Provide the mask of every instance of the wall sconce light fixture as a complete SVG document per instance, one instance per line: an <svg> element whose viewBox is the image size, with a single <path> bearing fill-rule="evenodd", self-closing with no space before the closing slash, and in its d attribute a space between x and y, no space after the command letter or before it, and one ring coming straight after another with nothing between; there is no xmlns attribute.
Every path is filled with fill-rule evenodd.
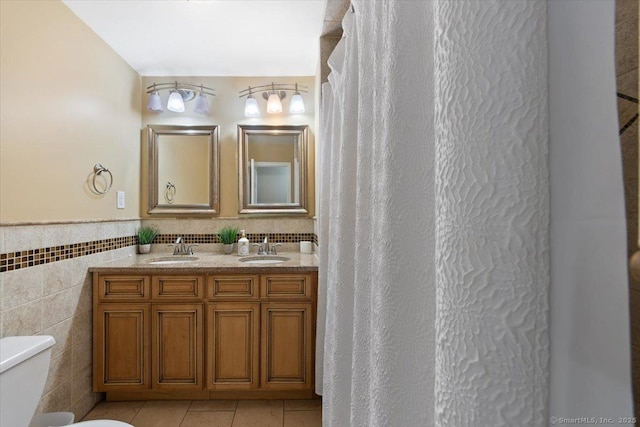
<svg viewBox="0 0 640 427"><path fill-rule="evenodd" d="M292 97L290 103L290 113L295 114L301 114L305 112L304 100L303 99L301 95L298 91L297 88L297 83L296 85L296 91Z"/></svg>
<svg viewBox="0 0 640 427"><path fill-rule="evenodd" d="M274 91L268 95L267 100L267 113L271 114L282 113L282 106L281 99L284 99L286 97L286 93L279 94Z"/></svg>
<svg viewBox="0 0 640 427"><path fill-rule="evenodd" d="M303 85L293 84L279 84L271 83L271 84L248 88L239 92L239 98L246 97L245 106L245 116L250 117L256 117L260 115L260 111L257 101L253 96L253 92L258 91L263 91L262 96L267 102L267 113L272 114L280 113L283 111L282 102L288 91L293 93L290 103L289 113L294 114L300 114L305 112L304 101L300 92L307 93L309 88Z"/></svg>
<svg viewBox="0 0 640 427"><path fill-rule="evenodd" d="M256 99L252 96L251 92L251 88L249 88L249 93L245 102L245 116L250 117L256 117L260 115L260 112L258 104Z"/></svg>
<svg viewBox="0 0 640 427"><path fill-rule="evenodd" d="M166 90L170 92L167 104L167 110L180 113L185 112L185 103L196 98L194 112L201 114L209 114L209 105L205 95L215 96L215 90L201 85L195 85L187 83L181 83L177 82L171 83L154 83L147 87L146 93L149 94L147 106L148 111L160 113L164 111L162 102L159 91Z"/></svg>

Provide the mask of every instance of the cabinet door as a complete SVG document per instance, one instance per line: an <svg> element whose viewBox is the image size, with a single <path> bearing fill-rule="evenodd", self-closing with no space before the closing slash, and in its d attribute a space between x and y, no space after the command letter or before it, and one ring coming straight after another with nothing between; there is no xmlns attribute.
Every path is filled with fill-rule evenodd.
<svg viewBox="0 0 640 427"><path fill-rule="evenodd" d="M144 390L150 387L149 315L150 311L150 304L98 304L96 308L94 328L94 391L127 390Z"/></svg>
<svg viewBox="0 0 640 427"><path fill-rule="evenodd" d="M214 390L256 389L259 385L259 325L260 303L234 302L208 303L207 322L208 333L207 338L208 388Z"/></svg>
<svg viewBox="0 0 640 427"><path fill-rule="evenodd" d="M153 367L152 372L153 382L152 389L203 389L203 311L202 304L152 304L152 331Z"/></svg>
<svg viewBox="0 0 640 427"><path fill-rule="evenodd" d="M262 303L261 326L262 330L261 357L261 389L286 389L290 390L309 389L313 386L313 372L312 303Z"/></svg>

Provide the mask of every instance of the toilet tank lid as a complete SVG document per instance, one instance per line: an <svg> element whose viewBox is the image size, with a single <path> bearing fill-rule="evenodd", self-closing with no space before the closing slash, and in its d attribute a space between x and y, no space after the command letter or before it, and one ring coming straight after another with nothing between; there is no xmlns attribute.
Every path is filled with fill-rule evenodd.
<svg viewBox="0 0 640 427"><path fill-rule="evenodd" d="M50 336L14 336L0 339L0 374L27 359L51 347L55 344L55 339Z"/></svg>

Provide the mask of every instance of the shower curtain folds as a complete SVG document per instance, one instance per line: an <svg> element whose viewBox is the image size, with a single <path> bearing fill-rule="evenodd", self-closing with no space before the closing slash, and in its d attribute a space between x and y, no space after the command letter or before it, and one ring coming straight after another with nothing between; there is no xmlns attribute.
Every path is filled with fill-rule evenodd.
<svg viewBox="0 0 640 427"><path fill-rule="evenodd" d="M320 262L316 368L317 393L322 394L324 427L450 427L547 426L552 417L581 416L573 412L582 397L591 403L588 411L608 412L617 407L623 415L630 415L625 382L612 377L628 371L607 366L606 358L598 358L592 372L604 372L612 378L593 378L593 384L611 386L612 394L594 402L585 386L571 388L572 378L550 381L549 359L558 361L558 372L580 372L575 354L556 358L550 343L549 295L552 289L565 298L574 266L555 262L576 248L565 246L572 238L560 226L551 246L549 232L554 226L550 196L560 186L548 177L565 176L569 179L604 179L596 168L580 170L584 175L556 174L569 164L572 172L576 167L563 147L549 167L549 111L572 111L570 106L558 107L548 88L554 74L572 71L553 62L556 52L588 53L591 46L581 45L586 36L563 38L588 21L591 28L610 25L611 2L591 1L587 9L579 2L514 0L423 1L357 0L343 20L344 35L328 62L332 71L322 90L318 224ZM590 299L599 294L604 278L612 279L616 293L604 306L584 313L580 306L561 313L551 326L569 339L582 340L584 336L570 336L575 322L617 310L613 324L624 327L624 290L619 262L609 262L617 252L611 248L610 255L588 252L580 262L601 264L607 273L585 278ZM597 223L581 229L582 245L624 248L624 219L621 203L622 183L614 173L605 186L613 203L606 235L597 231ZM581 142L565 150L587 150L582 155L599 159L594 164L620 168L614 145L604 151L605 134L585 132ZM628 361L628 342L614 334L618 349L607 348L618 361ZM558 133L551 127L552 144L568 148L574 136ZM564 193L565 213L585 205ZM551 258L556 268L565 269L558 282L551 283ZM561 22L547 18L549 12L564 9ZM566 84L585 85L575 71ZM582 354L591 357L599 350L588 348ZM606 108L615 110L615 103L607 99ZM581 122L597 124L602 116ZM551 121L561 128L567 122Z"/></svg>

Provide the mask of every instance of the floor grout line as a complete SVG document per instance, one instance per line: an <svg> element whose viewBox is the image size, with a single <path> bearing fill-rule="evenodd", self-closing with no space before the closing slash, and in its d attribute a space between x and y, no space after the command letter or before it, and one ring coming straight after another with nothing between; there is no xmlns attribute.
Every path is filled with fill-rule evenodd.
<svg viewBox="0 0 640 427"><path fill-rule="evenodd" d="M233 412L231 423L228 427L233 427L236 420L239 406L239 400L235 400L235 404L232 409L228 408L222 409L215 409L203 411L191 411L190 409L193 407L194 401L189 401L185 411L179 422L171 427L181 427L187 419L189 412L198 413L202 413ZM291 417L301 413L306 414L317 414L322 412L322 407L315 407L295 408L286 409L285 400L281 399L277 399L281 402L280 410L281 416L281 423L279 427L284 427L288 425L286 422L287 414L288 412ZM124 422L132 423L140 413L145 406L152 405L153 401L137 401L141 404L133 411L133 414L128 421ZM103 401L98 403L89 413L102 404L106 404L110 402Z"/></svg>
<svg viewBox="0 0 640 427"><path fill-rule="evenodd" d="M239 405L239 401L236 401L236 405L234 410L234 414L232 419L230 427L233 427L233 425L235 421L235 417L237 413L237 410Z"/></svg>
<svg viewBox="0 0 640 427"><path fill-rule="evenodd" d="M144 402L137 410L129 422L129 423L133 421L138 414L146 404L148 402Z"/></svg>
<svg viewBox="0 0 640 427"><path fill-rule="evenodd" d="M190 401L188 406L184 414L177 427L181 427L188 413L192 403L194 402L192 401Z"/></svg>

